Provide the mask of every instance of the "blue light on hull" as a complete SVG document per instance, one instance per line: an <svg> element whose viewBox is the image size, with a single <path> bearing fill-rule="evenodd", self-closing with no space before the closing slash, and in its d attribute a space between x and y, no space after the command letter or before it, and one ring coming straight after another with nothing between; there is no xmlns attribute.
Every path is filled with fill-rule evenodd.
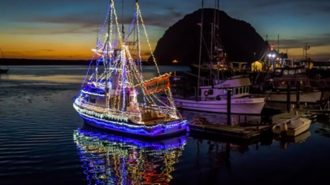
<svg viewBox="0 0 330 185"><path fill-rule="evenodd" d="M84 128L79 128L81 129L77 129L74 133L74 137L75 141L79 140L79 137L86 137L91 139L91 140L111 142L112 143L116 143L125 144L125 146L136 147L140 149L146 149L160 151L181 148L186 144L187 136L185 135L178 136L176 137L163 140L158 140L154 141L137 139L137 138L121 136L92 130Z"/></svg>
<svg viewBox="0 0 330 185"><path fill-rule="evenodd" d="M106 120L100 120L102 119L88 117L82 114L79 115L84 119L85 123L91 126L95 127L112 131L135 135L139 136L152 138L163 137L167 136L188 131L188 125L186 120L177 120L165 123L166 124L159 124L155 126L151 126L149 127L145 125L141 125L141 127L134 125L134 127L129 127L128 124L118 124L114 122Z"/></svg>

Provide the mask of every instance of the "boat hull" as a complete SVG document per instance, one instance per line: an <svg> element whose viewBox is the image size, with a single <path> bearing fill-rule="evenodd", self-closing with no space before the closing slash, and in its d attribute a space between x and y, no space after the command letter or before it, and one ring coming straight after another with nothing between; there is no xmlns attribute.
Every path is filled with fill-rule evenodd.
<svg viewBox="0 0 330 185"><path fill-rule="evenodd" d="M289 113L282 113L284 114L280 114L273 117L272 121L275 123L272 129L273 133L279 135L279 134L283 134L290 137L294 137L299 135L309 130L311 124L311 120L306 118L301 117L295 118L294 115L293 115Z"/></svg>
<svg viewBox="0 0 330 185"><path fill-rule="evenodd" d="M175 103L178 108L192 110L203 111L208 112L223 113L227 113L227 101L225 100L200 101L175 98ZM231 113L236 114L261 114L261 112L265 104L264 98L238 98L236 99L232 99L231 102Z"/></svg>
<svg viewBox="0 0 330 185"><path fill-rule="evenodd" d="M287 135L292 137L297 136L305 132L309 129L311 124L311 120L309 120L305 118L299 118L302 120L302 124L299 125L299 126L292 128L288 128Z"/></svg>
<svg viewBox="0 0 330 185"><path fill-rule="evenodd" d="M299 99L300 103L316 103L320 101L322 96L322 93L319 91L315 91L313 92L304 92L300 93L300 97ZM277 93L275 92L269 93L266 99L267 102L279 102L283 103L287 102L287 95L285 92L281 92ZM290 97L290 101L291 103L295 103L296 101L296 93L292 92L291 91Z"/></svg>
<svg viewBox="0 0 330 185"><path fill-rule="evenodd" d="M176 120L164 123L160 123L152 126L140 125L124 122L115 121L102 119L83 114L79 113L79 114L87 125L94 127L111 131L118 132L126 134L133 135L150 138L164 137L181 133L188 131L188 125L186 120Z"/></svg>

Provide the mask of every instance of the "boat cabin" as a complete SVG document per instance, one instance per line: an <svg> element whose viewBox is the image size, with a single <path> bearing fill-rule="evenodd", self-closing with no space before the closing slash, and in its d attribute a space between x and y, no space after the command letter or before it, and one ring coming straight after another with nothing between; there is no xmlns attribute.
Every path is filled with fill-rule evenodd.
<svg viewBox="0 0 330 185"><path fill-rule="evenodd" d="M209 99L218 100L225 99L227 95L227 91L228 89L232 89L232 98L236 98L240 97L247 96L249 95L251 83L249 78L245 77L234 77L234 78L222 81L212 86L202 86L200 87L201 93L201 99L204 100L211 100Z"/></svg>

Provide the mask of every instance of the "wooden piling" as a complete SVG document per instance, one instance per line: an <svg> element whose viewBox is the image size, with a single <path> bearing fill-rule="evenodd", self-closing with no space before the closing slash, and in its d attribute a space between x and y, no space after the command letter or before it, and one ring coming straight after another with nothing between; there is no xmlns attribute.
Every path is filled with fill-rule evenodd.
<svg viewBox="0 0 330 185"><path fill-rule="evenodd" d="M299 109L300 107L300 81L298 81L298 83L296 85L296 109Z"/></svg>
<svg viewBox="0 0 330 185"><path fill-rule="evenodd" d="M232 89L227 89L227 125L230 126L231 126L231 99Z"/></svg>
<svg viewBox="0 0 330 185"><path fill-rule="evenodd" d="M290 92L290 83L291 82L287 81L287 112L290 112L290 108L291 102L290 97L291 99L290 95L291 97Z"/></svg>

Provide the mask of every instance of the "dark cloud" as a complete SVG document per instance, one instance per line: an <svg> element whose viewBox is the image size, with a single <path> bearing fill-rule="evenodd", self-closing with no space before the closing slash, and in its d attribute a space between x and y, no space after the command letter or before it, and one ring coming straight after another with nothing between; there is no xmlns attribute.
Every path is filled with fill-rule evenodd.
<svg viewBox="0 0 330 185"><path fill-rule="evenodd" d="M328 34L322 34L317 36L311 37L302 38L290 39L281 39L280 42L280 47L283 48L289 48L287 49L294 48L302 48L304 47L306 43L312 47L325 46L329 46L330 44L330 33L326 33ZM273 39L272 43L276 43L278 41L274 40Z"/></svg>
<svg viewBox="0 0 330 185"><path fill-rule="evenodd" d="M81 27L94 27L98 26L97 22L94 17L89 16L85 16L75 15L76 16L68 15L63 15L65 16L49 17L44 17L26 18L21 20L23 21L27 21L41 23L47 23L64 24L77 25L81 25Z"/></svg>
<svg viewBox="0 0 330 185"><path fill-rule="evenodd" d="M327 0L289 0L291 1L285 0L269 0L265 1L253 0L248 2L250 7L253 11L262 12L268 14L274 14L272 15L281 14L298 14L302 16L307 16L313 14L324 14L329 15L330 7L330 2Z"/></svg>
<svg viewBox="0 0 330 185"><path fill-rule="evenodd" d="M82 27L81 26L69 27L68 26L60 28L41 28L31 27L27 27L21 26L23 27L19 27L19 29L4 31L1 32L3 33L10 34L14 34L33 35L43 35L62 34L68 34L75 33L73 34L89 33L93 32L96 33L98 29L96 28L90 28L82 29Z"/></svg>
<svg viewBox="0 0 330 185"><path fill-rule="evenodd" d="M41 52L54 52L56 50L52 49L42 49L37 51Z"/></svg>
<svg viewBox="0 0 330 185"><path fill-rule="evenodd" d="M79 0L79 3L75 1L71 0L43 1L45 0L29 0L14 2L10 0L1 0L0 6L7 8L4 13L10 15L5 17L10 21L16 21L20 22L23 21L41 23L79 24L83 27L90 27L99 26L104 19L105 13L108 7L109 3L108 1L101 1ZM145 0L139 2L142 13L147 24L155 26L166 27L174 23L177 19L182 17L187 13L189 13L194 10L193 8L188 10L182 10L181 4L190 5L195 3L189 3L189 1L183 1L179 3L174 0L163 1ZM135 7L134 1L124 1L124 24L129 24L134 15ZM121 1L115 1L117 12L119 19L122 19L122 12ZM13 9L17 10L15 14L10 11ZM1 16L0 21L1 23Z"/></svg>
<svg viewBox="0 0 330 185"><path fill-rule="evenodd" d="M262 35L278 33L284 38L293 38L291 39L280 39L281 46L288 48L298 48L303 46L307 41L312 46L325 46L330 44L330 26L329 22L330 18L330 0L248 0L220 0L220 8L227 12L229 16L243 20L251 24ZM68 34L66 33L82 34L87 33L96 35L101 25L103 24L109 0L19 0L0 0L0 33L23 34ZM152 32L157 36L162 34L161 32L182 18L187 14L191 13L201 7L201 0L168 0L164 1L146 0L140 0L140 6L146 26L157 26L158 28L151 31L159 31L159 33ZM120 22L129 25L134 14L134 0L124 0L124 20L122 20L121 4L122 0L116 0L117 12ZM214 1L204 0L205 7L214 7Z"/></svg>
<svg viewBox="0 0 330 185"><path fill-rule="evenodd" d="M43 53L51 53L56 51L52 49L38 49L36 50L29 50L13 51L6 51L6 55L9 56L21 56L38 54Z"/></svg>

